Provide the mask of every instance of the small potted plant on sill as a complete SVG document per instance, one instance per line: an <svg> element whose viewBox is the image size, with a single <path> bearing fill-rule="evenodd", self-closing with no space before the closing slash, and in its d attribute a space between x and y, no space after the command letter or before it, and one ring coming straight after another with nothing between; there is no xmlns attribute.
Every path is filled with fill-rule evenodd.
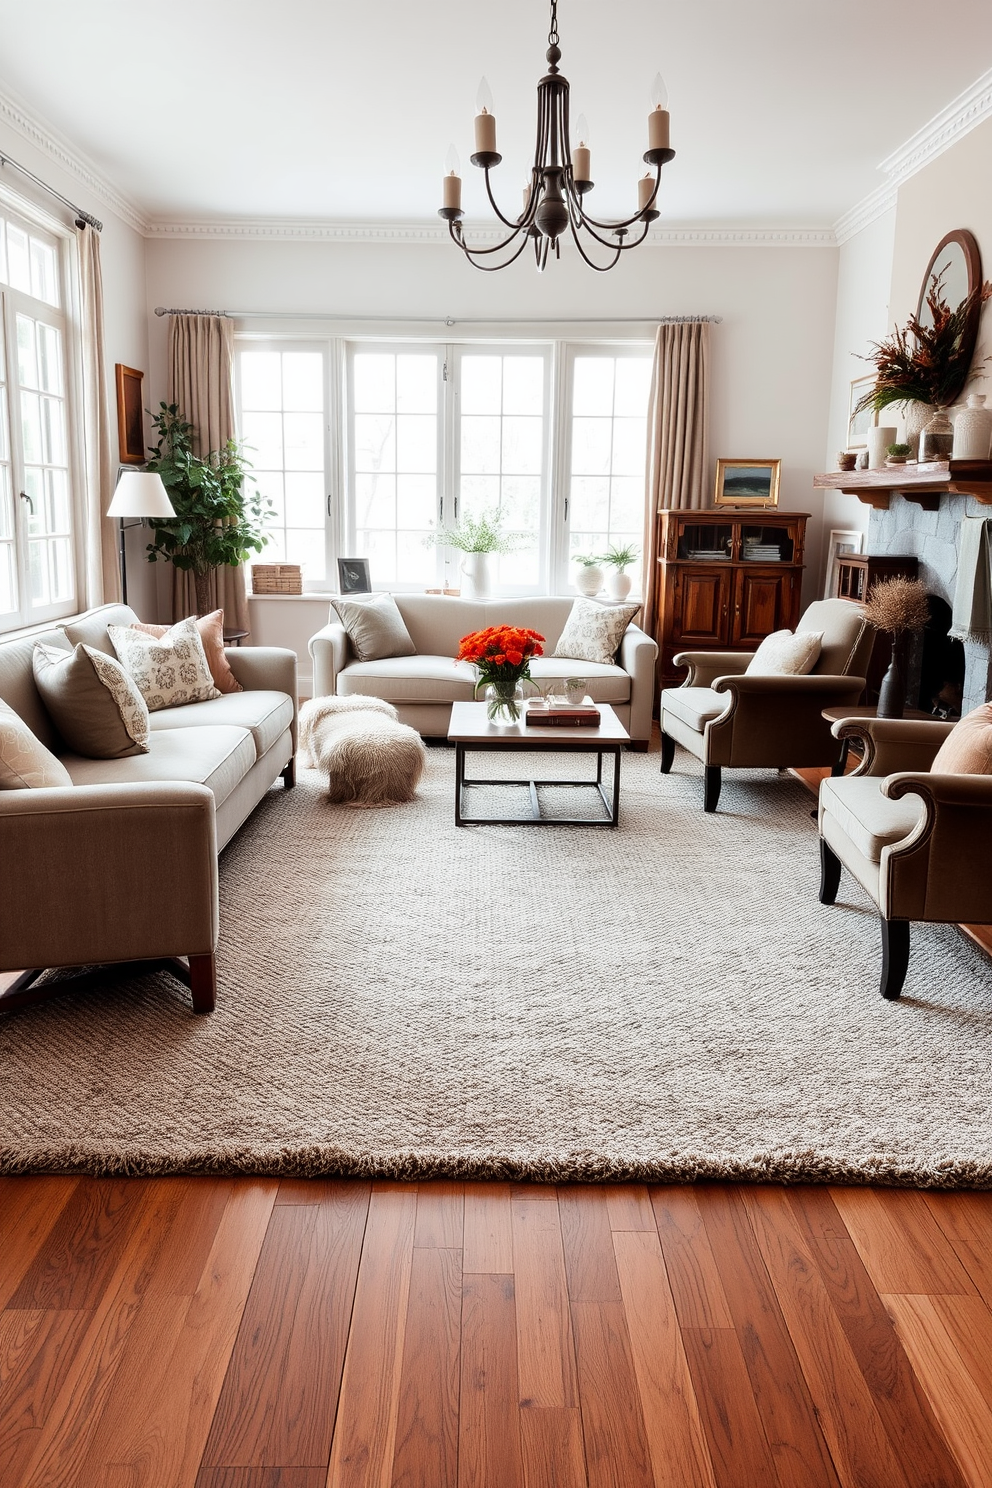
<svg viewBox="0 0 992 1488"><path fill-rule="evenodd" d="M455 548L463 554L459 569L463 577L462 594L465 598L482 600L489 597L492 589L493 577L490 555L510 553L519 546L518 537L503 530L504 513L498 508L490 511L484 511L476 518L469 515L463 518L456 527L442 529L437 536L438 544Z"/></svg>
<svg viewBox="0 0 992 1488"><path fill-rule="evenodd" d="M594 597L601 591L604 581L604 573L601 564L602 560L594 555L572 554L572 561L579 567L574 582L574 586L579 593L587 597Z"/></svg>
<svg viewBox="0 0 992 1488"><path fill-rule="evenodd" d="M887 448L886 466L901 466L908 461L911 451L911 446L907 443L892 443Z"/></svg>
<svg viewBox="0 0 992 1488"><path fill-rule="evenodd" d="M602 557L600 561L608 566L610 571L606 579L607 594L614 600L623 600L629 595L632 580L625 570L628 565L636 561L638 554L637 545L630 544L625 546L611 545Z"/></svg>

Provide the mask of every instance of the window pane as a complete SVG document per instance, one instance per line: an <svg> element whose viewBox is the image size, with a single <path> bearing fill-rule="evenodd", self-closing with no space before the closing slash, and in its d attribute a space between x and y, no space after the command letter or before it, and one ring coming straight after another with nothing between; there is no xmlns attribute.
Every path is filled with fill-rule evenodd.
<svg viewBox="0 0 992 1488"><path fill-rule="evenodd" d="M275 527L285 522L284 476L282 472L262 471L256 468L253 472L256 480L259 495L273 502L273 509L270 521L265 527L270 540L265 549L265 556L258 559L259 562L268 561L272 552L271 535Z"/></svg>
<svg viewBox="0 0 992 1488"><path fill-rule="evenodd" d="M641 548L645 503L646 419L651 370L650 356L576 356L573 366L573 400L569 524L569 552L600 555L608 546ZM630 564L627 570L636 589L640 578L640 565Z"/></svg>
<svg viewBox="0 0 992 1488"><path fill-rule="evenodd" d="M503 413L543 416L544 400L544 357L532 356L520 357L508 356L504 358L503 375Z"/></svg>
<svg viewBox="0 0 992 1488"><path fill-rule="evenodd" d="M398 470L407 473L434 473L437 465L437 434L436 417L432 415L398 415L397 422L396 464Z"/></svg>
<svg viewBox="0 0 992 1488"><path fill-rule="evenodd" d="M0 547L0 613L8 614L18 609L17 590L15 576L13 543L2 543Z"/></svg>
<svg viewBox="0 0 992 1488"><path fill-rule="evenodd" d="M572 469L575 475L589 475L608 474L610 469L612 434L612 420L605 418L589 418L577 417L573 420Z"/></svg>
<svg viewBox="0 0 992 1488"><path fill-rule="evenodd" d="M40 387L38 371L35 323L26 316L18 315L16 325L18 360L18 379L21 386L36 389Z"/></svg>
<svg viewBox="0 0 992 1488"><path fill-rule="evenodd" d="M437 413L437 358L433 356L411 355L399 355L396 359L396 408L400 413Z"/></svg>
<svg viewBox="0 0 992 1488"><path fill-rule="evenodd" d="M611 499L610 526L635 531L640 528L643 521L645 501L645 483L642 476L635 477L615 477L611 483ZM643 535L640 531L635 541L640 544Z"/></svg>
<svg viewBox="0 0 992 1488"><path fill-rule="evenodd" d="M64 391L61 350L61 336L57 328L40 323L37 328L38 334L38 351L39 385L44 391L58 395L62 395Z"/></svg>
<svg viewBox="0 0 992 1488"><path fill-rule="evenodd" d="M355 416L353 423L355 450L355 470L361 472L395 471L396 466L395 433L395 419L393 415L368 414Z"/></svg>
<svg viewBox="0 0 992 1488"><path fill-rule="evenodd" d="M435 546L429 535L421 532L401 530L397 533L396 554L396 581L400 583L429 585L436 576L436 557Z"/></svg>
<svg viewBox="0 0 992 1488"><path fill-rule="evenodd" d="M610 484L608 476L598 477L574 477L571 483L570 523L572 530L589 530L608 527Z"/></svg>
<svg viewBox="0 0 992 1488"><path fill-rule="evenodd" d="M437 483L433 476L403 474L397 477L396 483L397 495L397 523L403 527L414 527L427 533L436 520L437 496ZM432 557L432 574L434 561Z"/></svg>
<svg viewBox="0 0 992 1488"><path fill-rule="evenodd" d="M285 522L292 527L311 527L323 525L325 504L323 471L302 473L290 472L285 473Z"/></svg>
<svg viewBox="0 0 992 1488"><path fill-rule="evenodd" d="M247 453L256 471L281 469L283 465L283 437L282 416L278 413L246 412L242 415L241 426Z"/></svg>
<svg viewBox="0 0 992 1488"><path fill-rule="evenodd" d="M543 467L543 419L536 417L505 417L503 421L502 468L505 473L528 474L540 475Z"/></svg>
<svg viewBox="0 0 992 1488"><path fill-rule="evenodd" d="M283 404L284 408L318 413L323 416L324 395L323 355L319 353L283 353Z"/></svg>
<svg viewBox="0 0 992 1488"><path fill-rule="evenodd" d="M620 358L616 359L615 412L618 417L646 418L651 378L651 361L648 356Z"/></svg>
<svg viewBox="0 0 992 1488"><path fill-rule="evenodd" d="M28 237L27 233L12 223L7 223L8 281L13 288L31 294L31 276Z"/></svg>
<svg viewBox="0 0 992 1488"><path fill-rule="evenodd" d="M35 297L55 306L59 305L57 252L53 245L32 236L30 240L31 280L31 291Z"/></svg>
<svg viewBox="0 0 992 1488"><path fill-rule="evenodd" d="M320 574L324 573L326 566L324 555L324 532L322 527L318 529L303 530L288 528L285 534L285 555L281 562L298 563L306 574L312 574L317 567ZM267 561L266 557L259 561Z"/></svg>
<svg viewBox="0 0 992 1488"><path fill-rule="evenodd" d="M461 470L473 474L499 473L500 468L501 438L501 421L499 417L462 416L461 425Z"/></svg>
<svg viewBox="0 0 992 1488"><path fill-rule="evenodd" d="M358 353L353 358L354 406L356 413L393 412L395 407L395 357L388 354Z"/></svg>
<svg viewBox="0 0 992 1488"><path fill-rule="evenodd" d="M287 413L283 416L284 436L284 462L286 470L307 470L324 472L324 443L323 416L318 413Z"/></svg>
<svg viewBox="0 0 992 1488"><path fill-rule="evenodd" d="M242 410L276 410L282 407L281 374L281 358L279 353L253 352L242 352L240 358Z"/></svg>
<svg viewBox="0 0 992 1488"><path fill-rule="evenodd" d="M461 415L474 414L499 413L501 409L502 371L502 359L497 356L465 355L461 361Z"/></svg>
<svg viewBox="0 0 992 1488"><path fill-rule="evenodd" d="M646 417L637 418L627 417L614 419L613 427L612 472L617 475L640 475L643 479L646 463Z"/></svg>
<svg viewBox="0 0 992 1488"><path fill-rule="evenodd" d="M363 528L390 529L396 527L396 476L390 475L356 475L356 525Z"/></svg>
<svg viewBox="0 0 992 1488"><path fill-rule="evenodd" d="M575 358L573 380L573 415L613 415L614 358L610 357L580 357Z"/></svg>

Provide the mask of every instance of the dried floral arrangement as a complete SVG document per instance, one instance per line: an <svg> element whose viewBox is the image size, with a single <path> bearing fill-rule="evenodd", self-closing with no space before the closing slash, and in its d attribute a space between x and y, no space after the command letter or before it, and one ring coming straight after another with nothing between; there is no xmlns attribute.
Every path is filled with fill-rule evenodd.
<svg viewBox="0 0 992 1488"><path fill-rule="evenodd" d="M880 411L891 404L912 401L943 407L955 401L970 372L970 353L962 344L965 331L971 319L992 295L992 283L987 282L977 287L952 310L944 297L941 279L934 275L926 298L933 324L924 325L914 313L903 328L896 328L888 339L872 343L872 351L863 359L875 363L876 383L856 404L855 414L870 409Z"/></svg>
<svg viewBox="0 0 992 1488"><path fill-rule="evenodd" d="M868 594L864 611L866 621L876 629L893 635L922 630L930 617L926 588L921 580L896 576L875 582Z"/></svg>

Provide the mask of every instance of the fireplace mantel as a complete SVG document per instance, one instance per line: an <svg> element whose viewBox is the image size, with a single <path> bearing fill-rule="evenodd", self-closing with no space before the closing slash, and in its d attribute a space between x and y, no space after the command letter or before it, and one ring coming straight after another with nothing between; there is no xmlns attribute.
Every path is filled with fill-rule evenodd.
<svg viewBox="0 0 992 1488"><path fill-rule="evenodd" d="M922 464L908 463L904 466L864 471L837 471L814 475L813 488L836 489L855 496L862 502L877 510L887 510L892 494L897 494L929 511L938 511L941 495L964 495L973 497L983 504L992 505L992 461L951 461Z"/></svg>

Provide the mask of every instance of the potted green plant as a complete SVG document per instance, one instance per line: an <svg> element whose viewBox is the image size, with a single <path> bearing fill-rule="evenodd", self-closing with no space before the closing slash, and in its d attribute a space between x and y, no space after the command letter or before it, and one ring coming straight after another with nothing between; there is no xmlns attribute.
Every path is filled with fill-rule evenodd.
<svg viewBox="0 0 992 1488"><path fill-rule="evenodd" d="M518 546L519 538L503 530L504 515L500 508L484 511L477 517L466 515L455 527L442 529L437 536L437 543L455 548L464 554L459 568L464 577L463 592L465 598L486 599L491 592L493 577L490 561L491 555L509 553Z"/></svg>
<svg viewBox="0 0 992 1488"><path fill-rule="evenodd" d="M906 463L911 452L911 446L907 443L891 443L887 448L886 466L898 466Z"/></svg>
<svg viewBox="0 0 992 1488"><path fill-rule="evenodd" d="M579 593L587 597L593 597L599 593L603 586L604 576L600 558L594 555L572 554L572 561L579 567L574 581L575 587Z"/></svg>
<svg viewBox="0 0 992 1488"><path fill-rule="evenodd" d="M636 561L639 551L636 545L631 544L626 546L611 545L603 556L600 561L608 566L610 571L606 579L607 592L612 599L624 600L630 592L631 584L630 576L625 572L628 565Z"/></svg>
<svg viewBox="0 0 992 1488"><path fill-rule="evenodd" d="M146 469L160 474L176 512L176 519L152 522L153 538L147 549L150 563L162 558L194 576L197 614L207 614L211 608L210 577L215 570L224 566L240 567L252 552L261 552L268 540L263 528L273 506L270 500L247 488L250 466L239 443L230 439L223 450L201 457L192 453L192 426L184 420L177 405L163 402L152 420L159 438Z"/></svg>

